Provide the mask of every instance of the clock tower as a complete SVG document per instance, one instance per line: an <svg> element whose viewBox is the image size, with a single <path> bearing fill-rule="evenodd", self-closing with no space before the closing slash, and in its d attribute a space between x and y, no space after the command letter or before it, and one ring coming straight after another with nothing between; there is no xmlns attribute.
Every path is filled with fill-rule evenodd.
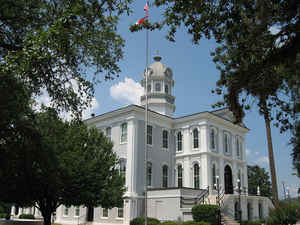
<svg viewBox="0 0 300 225"><path fill-rule="evenodd" d="M150 110L155 111L161 114L172 117L175 110L175 98L172 94L174 85L173 74L172 70L166 66L161 63L161 56L154 56L154 63L148 67L148 70L145 69L143 77L141 84L144 89L144 94L141 98L141 105L145 107L146 101L146 93L148 97L148 106ZM148 75L147 86L146 88L146 81L145 79ZM147 70L147 75L146 73Z"/></svg>

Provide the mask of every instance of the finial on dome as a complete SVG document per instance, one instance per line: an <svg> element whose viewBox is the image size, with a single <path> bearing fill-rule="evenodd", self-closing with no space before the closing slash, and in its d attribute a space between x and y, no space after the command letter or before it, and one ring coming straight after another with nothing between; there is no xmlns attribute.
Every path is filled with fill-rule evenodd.
<svg viewBox="0 0 300 225"><path fill-rule="evenodd" d="M156 56L153 57L153 59L157 62L161 61L162 58L159 54L159 50L157 50Z"/></svg>

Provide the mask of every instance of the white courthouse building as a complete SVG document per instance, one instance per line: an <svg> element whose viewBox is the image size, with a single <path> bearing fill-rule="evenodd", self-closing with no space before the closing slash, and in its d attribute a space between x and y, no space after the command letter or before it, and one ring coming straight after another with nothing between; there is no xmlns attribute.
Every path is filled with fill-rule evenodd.
<svg viewBox="0 0 300 225"><path fill-rule="evenodd" d="M268 198L260 196L252 196L248 195L247 165L245 147L245 134L249 131L244 124L234 124L233 114L227 109L201 112L181 117L172 117L175 110L175 98L173 92L174 83L172 70L161 63L161 57L155 56L155 61L148 69L148 86L145 85L145 73L141 83L148 95L148 103L149 109L148 118L147 147L147 176L145 180L145 108L145 95L141 97L141 106L131 105L89 119L85 122L90 126L94 126L103 131L112 141L114 145L113 149L120 158L120 170L126 174L126 186L127 190L124 197L124 207L108 209L103 208L71 207L60 206L56 213L56 222L64 224L81 224L88 220L92 224L129 224L130 220L144 214L144 192L145 182L147 182L148 191L147 212L149 217L155 217L162 221L169 220L191 220L191 209L193 205L205 203L216 204L217 188L215 183L219 182L219 193L222 193L221 206L223 214L235 219L239 207L238 203L240 199L243 220L263 218L267 216L269 208L273 205ZM239 182L242 192L240 196L236 188Z"/></svg>

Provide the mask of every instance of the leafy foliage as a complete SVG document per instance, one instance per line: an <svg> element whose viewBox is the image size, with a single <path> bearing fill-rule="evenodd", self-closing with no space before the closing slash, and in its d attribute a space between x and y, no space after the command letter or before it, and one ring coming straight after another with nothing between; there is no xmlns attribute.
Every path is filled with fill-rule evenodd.
<svg viewBox="0 0 300 225"><path fill-rule="evenodd" d="M160 224L162 225L178 225L179 223L175 221L165 221Z"/></svg>
<svg viewBox="0 0 300 225"><path fill-rule="evenodd" d="M258 219L260 220L246 221L242 221L241 225L260 225L265 223L266 221L263 219Z"/></svg>
<svg viewBox="0 0 300 225"><path fill-rule="evenodd" d="M33 135L29 138L22 138L23 148L12 148L4 154L6 160L0 166L1 175L0 180L1 183L7 183L10 185L1 185L0 190L0 198L9 201L13 202L21 206L32 205L36 202L44 218L45 225L50 224L51 215L60 204L69 205L101 206L108 208L123 205L124 181L117 170L118 159L116 155L112 150L112 143L105 137L103 133L94 128L88 129L85 124L79 121L63 122L54 110L49 109L44 112L36 114L31 125L34 129Z"/></svg>
<svg viewBox="0 0 300 225"><path fill-rule="evenodd" d="M143 217L137 217L135 218L130 221L130 225L144 225L145 223L145 218ZM159 220L155 218L147 217L147 224L152 225L159 225L160 223L160 221Z"/></svg>
<svg viewBox="0 0 300 225"><path fill-rule="evenodd" d="M269 175L267 171L263 168L259 167L258 165L252 166L248 165L248 193L254 195L258 194L257 193L257 188L259 185L260 189L260 195L263 196L271 197L272 195L272 188Z"/></svg>
<svg viewBox="0 0 300 225"><path fill-rule="evenodd" d="M211 224L203 221L198 222L194 221L186 221L180 224L183 225L209 225Z"/></svg>
<svg viewBox="0 0 300 225"><path fill-rule="evenodd" d="M294 203L288 202L280 202L280 207L275 209L271 209L270 213L269 214L270 218L267 222L267 225L281 225L296 224L296 223L300 218L299 211L300 213L300 206L299 202Z"/></svg>
<svg viewBox="0 0 300 225"><path fill-rule="evenodd" d="M192 208L192 212L193 220L197 222L202 222L200 221L211 223L209 224L213 225L217 224L217 219L216 219L218 207L217 205L197 205Z"/></svg>
<svg viewBox="0 0 300 225"><path fill-rule="evenodd" d="M56 0L52 1L40 0L27 1L21 0L15 1L3 0L0 9L2 27L0 37L0 72L6 74L15 75L24 86L29 90L29 94L40 94L42 88L47 90L55 106L77 112L89 102L83 102L81 96L86 95L90 101L94 89L89 79L84 79L85 67L95 68L96 74L106 71L105 79L110 79L116 76L119 71L117 63L122 57L123 40L116 32L117 23L122 13L129 13L128 4L130 0L121 1L115 0L88 1L78 0L74 1ZM74 81L79 86L77 94L74 90ZM100 80L95 76L95 80Z"/></svg>
<svg viewBox="0 0 300 225"><path fill-rule="evenodd" d="M296 170L298 177L300 177L300 121L298 121L293 131L293 136L290 142L291 146L292 144L293 150L292 156L293 158L293 165Z"/></svg>

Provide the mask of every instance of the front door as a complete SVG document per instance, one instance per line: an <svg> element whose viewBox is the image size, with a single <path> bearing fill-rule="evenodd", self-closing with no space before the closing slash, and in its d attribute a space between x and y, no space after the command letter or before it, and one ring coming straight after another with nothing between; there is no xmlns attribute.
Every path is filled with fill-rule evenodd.
<svg viewBox="0 0 300 225"><path fill-rule="evenodd" d="M87 210L87 221L91 222L92 221L94 220L94 208L92 207L88 207Z"/></svg>
<svg viewBox="0 0 300 225"><path fill-rule="evenodd" d="M226 165L224 171L225 188L225 194L233 194L233 190L232 177L232 172L230 166Z"/></svg>

